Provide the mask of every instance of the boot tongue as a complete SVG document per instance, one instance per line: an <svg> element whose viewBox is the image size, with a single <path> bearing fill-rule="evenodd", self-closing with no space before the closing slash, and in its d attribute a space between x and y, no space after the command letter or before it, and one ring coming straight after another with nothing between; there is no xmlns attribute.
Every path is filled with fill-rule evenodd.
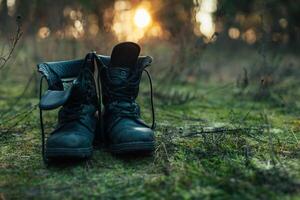
<svg viewBox="0 0 300 200"><path fill-rule="evenodd" d="M137 65L136 65L140 51L140 48L138 44L131 42L124 42L115 46L112 51L111 58L109 66L109 71L110 77L114 84L121 84L127 80L130 74L131 70L137 67Z"/></svg>
<svg viewBox="0 0 300 200"><path fill-rule="evenodd" d="M140 51L140 48L138 44L131 42L123 42L125 43L121 43L115 46L112 51L110 63L110 67L114 67L131 68L136 67L136 65Z"/></svg>

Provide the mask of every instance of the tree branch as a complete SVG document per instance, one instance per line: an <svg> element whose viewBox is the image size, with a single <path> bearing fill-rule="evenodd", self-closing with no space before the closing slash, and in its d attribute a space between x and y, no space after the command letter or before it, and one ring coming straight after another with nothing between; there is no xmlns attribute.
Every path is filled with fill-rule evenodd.
<svg viewBox="0 0 300 200"><path fill-rule="evenodd" d="M9 60L11 58L14 51L16 47L16 46L20 39L23 33L21 27L22 29L22 25L21 18L20 16L17 16L16 21L17 25L17 29L16 33L12 39L13 42L12 43L10 47L10 49L7 55L5 56L0 56L0 70L4 68Z"/></svg>

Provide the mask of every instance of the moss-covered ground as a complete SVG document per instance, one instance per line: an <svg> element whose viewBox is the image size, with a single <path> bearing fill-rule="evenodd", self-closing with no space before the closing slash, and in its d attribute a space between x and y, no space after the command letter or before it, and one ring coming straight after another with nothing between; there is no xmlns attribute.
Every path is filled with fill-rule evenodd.
<svg viewBox="0 0 300 200"><path fill-rule="evenodd" d="M273 99L255 100L251 92L237 90L233 84L206 84L202 83L190 85L178 84L164 84L156 85L155 102L157 121L156 137L157 143L156 150L153 156L145 157L117 157L112 155L104 149L96 148L93 156L90 160L78 161L62 161L53 163L47 166L43 163L41 155L41 139L37 105L38 99L25 94L23 98L17 98L22 92L23 86L11 84L1 84L0 91L1 95L0 104L1 111L0 158L0 199L300 199L300 108L299 101L300 91L295 89L291 92L286 91L287 97L284 104ZM151 119L149 101L147 90L143 88L139 100L142 105L143 116L149 124ZM51 130L55 121L55 112L51 112L46 115L47 121L47 131Z"/></svg>

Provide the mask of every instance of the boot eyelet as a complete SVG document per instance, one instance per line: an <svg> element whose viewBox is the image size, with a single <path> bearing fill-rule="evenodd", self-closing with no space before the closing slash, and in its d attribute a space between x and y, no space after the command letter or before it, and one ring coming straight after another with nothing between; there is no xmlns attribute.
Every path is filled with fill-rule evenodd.
<svg viewBox="0 0 300 200"><path fill-rule="evenodd" d="M127 73L125 71L121 71L120 74L122 77L125 77Z"/></svg>

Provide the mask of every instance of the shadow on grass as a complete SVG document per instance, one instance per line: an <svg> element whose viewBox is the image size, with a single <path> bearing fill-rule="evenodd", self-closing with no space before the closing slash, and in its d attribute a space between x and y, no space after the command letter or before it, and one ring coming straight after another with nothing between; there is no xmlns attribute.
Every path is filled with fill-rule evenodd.
<svg viewBox="0 0 300 200"><path fill-rule="evenodd" d="M50 169L62 169L74 167L79 166L81 166L87 163L91 159L87 158L83 158L65 157L61 157L57 158L52 158L47 161L46 166Z"/></svg>

